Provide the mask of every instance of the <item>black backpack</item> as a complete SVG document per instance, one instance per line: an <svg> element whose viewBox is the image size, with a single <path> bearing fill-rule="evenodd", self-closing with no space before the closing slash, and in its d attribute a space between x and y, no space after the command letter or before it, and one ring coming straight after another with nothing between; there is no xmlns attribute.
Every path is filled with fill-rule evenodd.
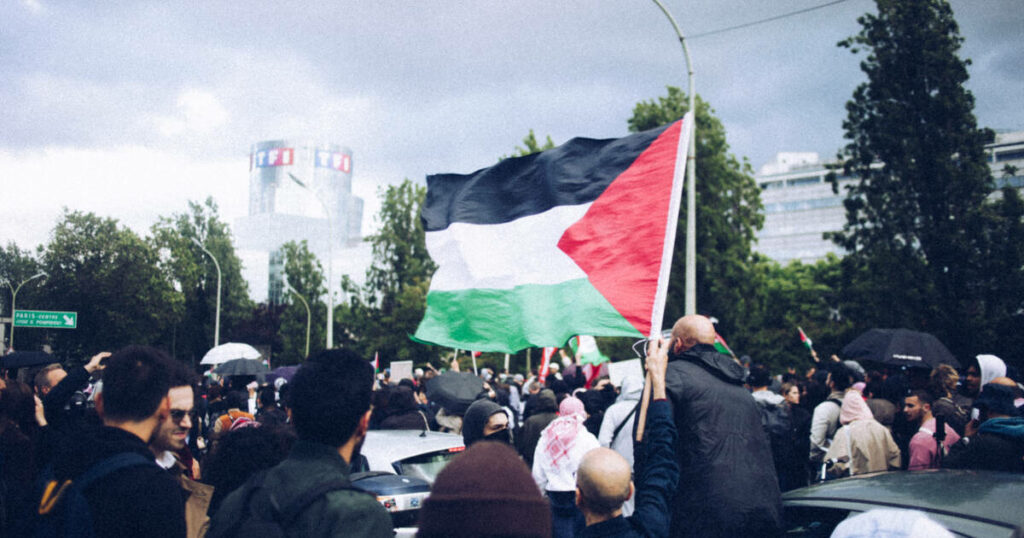
<svg viewBox="0 0 1024 538"><path fill-rule="evenodd" d="M286 536L286 530L311 503L329 492L346 489L366 493L353 487L347 478L339 478L319 483L304 492L288 504L280 506L272 492L265 488L264 484L268 470L262 470L251 477L240 489L244 502L241 518L228 524L223 532L211 532L206 535L210 538L249 537L282 538ZM271 510L258 512L253 511L253 499L258 495L269 495Z"/></svg>
<svg viewBox="0 0 1024 538"><path fill-rule="evenodd" d="M792 460L795 449L794 430L791 415L788 408L783 404L774 405L764 402L759 402L763 428L770 442L771 449L777 472L782 472L782 467Z"/></svg>
<svg viewBox="0 0 1024 538"><path fill-rule="evenodd" d="M84 492L90 485L116 471L129 467L143 465L156 465L154 460L136 452L122 452L109 457L93 465L82 474L74 479L61 482L55 479L52 466L48 466L41 474L38 514L34 534L38 538L54 538L61 537L90 538L94 536L92 514L85 496Z"/></svg>

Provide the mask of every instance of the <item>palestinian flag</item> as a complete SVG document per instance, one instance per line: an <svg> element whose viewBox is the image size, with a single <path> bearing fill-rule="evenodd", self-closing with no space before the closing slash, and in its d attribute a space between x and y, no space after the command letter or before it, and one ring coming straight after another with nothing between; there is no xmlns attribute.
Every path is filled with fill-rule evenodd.
<svg viewBox="0 0 1024 538"><path fill-rule="evenodd" d="M546 378L549 373L550 360L558 348L554 347L546 347L543 349L542 362L538 374L539 380L542 385L545 382Z"/></svg>
<svg viewBox="0 0 1024 538"><path fill-rule="evenodd" d="M812 341L805 333L799 325L798 328L801 343L806 346L809 350L813 350L813 345Z"/></svg>
<svg viewBox="0 0 1024 538"><path fill-rule="evenodd" d="M724 339L716 332L715 336L714 347L721 353L730 355L735 357L735 355Z"/></svg>
<svg viewBox="0 0 1024 538"><path fill-rule="evenodd" d="M692 114L663 127L618 139L600 140L577 138L549 151L510 159L468 175L447 174L427 176L427 196L422 212L428 251L438 267L431 281L425 314L414 339L446 346L511 353L527 347L561 346L574 334L639 337L660 332L684 175L688 138L692 130Z"/></svg>
<svg viewBox="0 0 1024 538"><path fill-rule="evenodd" d="M580 335L569 340L569 344L574 354L578 359L578 364L583 365L589 364L596 365L609 361L610 359L601 353L599 349L595 337L588 335Z"/></svg>

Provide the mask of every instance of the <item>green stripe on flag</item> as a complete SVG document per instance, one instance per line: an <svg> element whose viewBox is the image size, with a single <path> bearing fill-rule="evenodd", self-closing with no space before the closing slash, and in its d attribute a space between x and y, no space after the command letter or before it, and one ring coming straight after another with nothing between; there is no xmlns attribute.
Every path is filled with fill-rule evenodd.
<svg viewBox="0 0 1024 538"><path fill-rule="evenodd" d="M557 284L547 285L524 285L509 289L478 289L430 291L427 297L427 310L414 338L420 341L461 349L471 349L510 353L529 347L560 347L574 334L597 334L612 336L643 337L640 333L614 309L604 297L585 279L575 279Z"/></svg>

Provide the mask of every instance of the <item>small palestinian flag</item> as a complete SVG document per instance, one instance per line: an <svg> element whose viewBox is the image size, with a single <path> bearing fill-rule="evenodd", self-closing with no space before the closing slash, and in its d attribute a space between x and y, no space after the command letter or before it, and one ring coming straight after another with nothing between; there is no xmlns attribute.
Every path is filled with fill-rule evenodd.
<svg viewBox="0 0 1024 538"><path fill-rule="evenodd" d="M735 355L724 339L716 332L715 336L714 347L721 353L730 355L735 357Z"/></svg>
<svg viewBox="0 0 1024 538"><path fill-rule="evenodd" d="M807 350L813 350L813 345L812 341L798 325L798 329L801 342L804 345L809 349Z"/></svg>
<svg viewBox="0 0 1024 538"><path fill-rule="evenodd" d="M549 371L550 360L558 348L556 347L543 347L542 363L538 373L538 377L541 384L544 384Z"/></svg>
<svg viewBox="0 0 1024 538"><path fill-rule="evenodd" d="M426 311L414 339L450 347L512 353L528 347L562 346L573 335L642 337L660 331L685 170L687 144L692 131L692 114L663 127L618 139L602 140L576 138L552 150L507 160L468 175L447 174L427 176L428 193L422 211L428 251L438 267L431 281Z"/></svg>
<svg viewBox="0 0 1024 538"><path fill-rule="evenodd" d="M596 365L611 360L601 353L598 347L596 340L593 336L585 335L580 335L569 340L569 344L574 354L578 359L578 364L582 365L591 364Z"/></svg>
<svg viewBox="0 0 1024 538"><path fill-rule="evenodd" d="M378 373L379 371L379 352L375 352L374 357L373 363L374 373Z"/></svg>

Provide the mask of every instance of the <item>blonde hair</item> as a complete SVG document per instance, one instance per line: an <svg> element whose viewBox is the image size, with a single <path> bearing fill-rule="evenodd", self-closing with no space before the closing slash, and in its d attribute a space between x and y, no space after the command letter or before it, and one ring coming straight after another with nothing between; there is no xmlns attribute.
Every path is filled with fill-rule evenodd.
<svg viewBox="0 0 1024 538"><path fill-rule="evenodd" d="M952 366L945 364L941 364L932 370L929 379L929 387L936 397L944 397L955 391L959 378L957 371Z"/></svg>

